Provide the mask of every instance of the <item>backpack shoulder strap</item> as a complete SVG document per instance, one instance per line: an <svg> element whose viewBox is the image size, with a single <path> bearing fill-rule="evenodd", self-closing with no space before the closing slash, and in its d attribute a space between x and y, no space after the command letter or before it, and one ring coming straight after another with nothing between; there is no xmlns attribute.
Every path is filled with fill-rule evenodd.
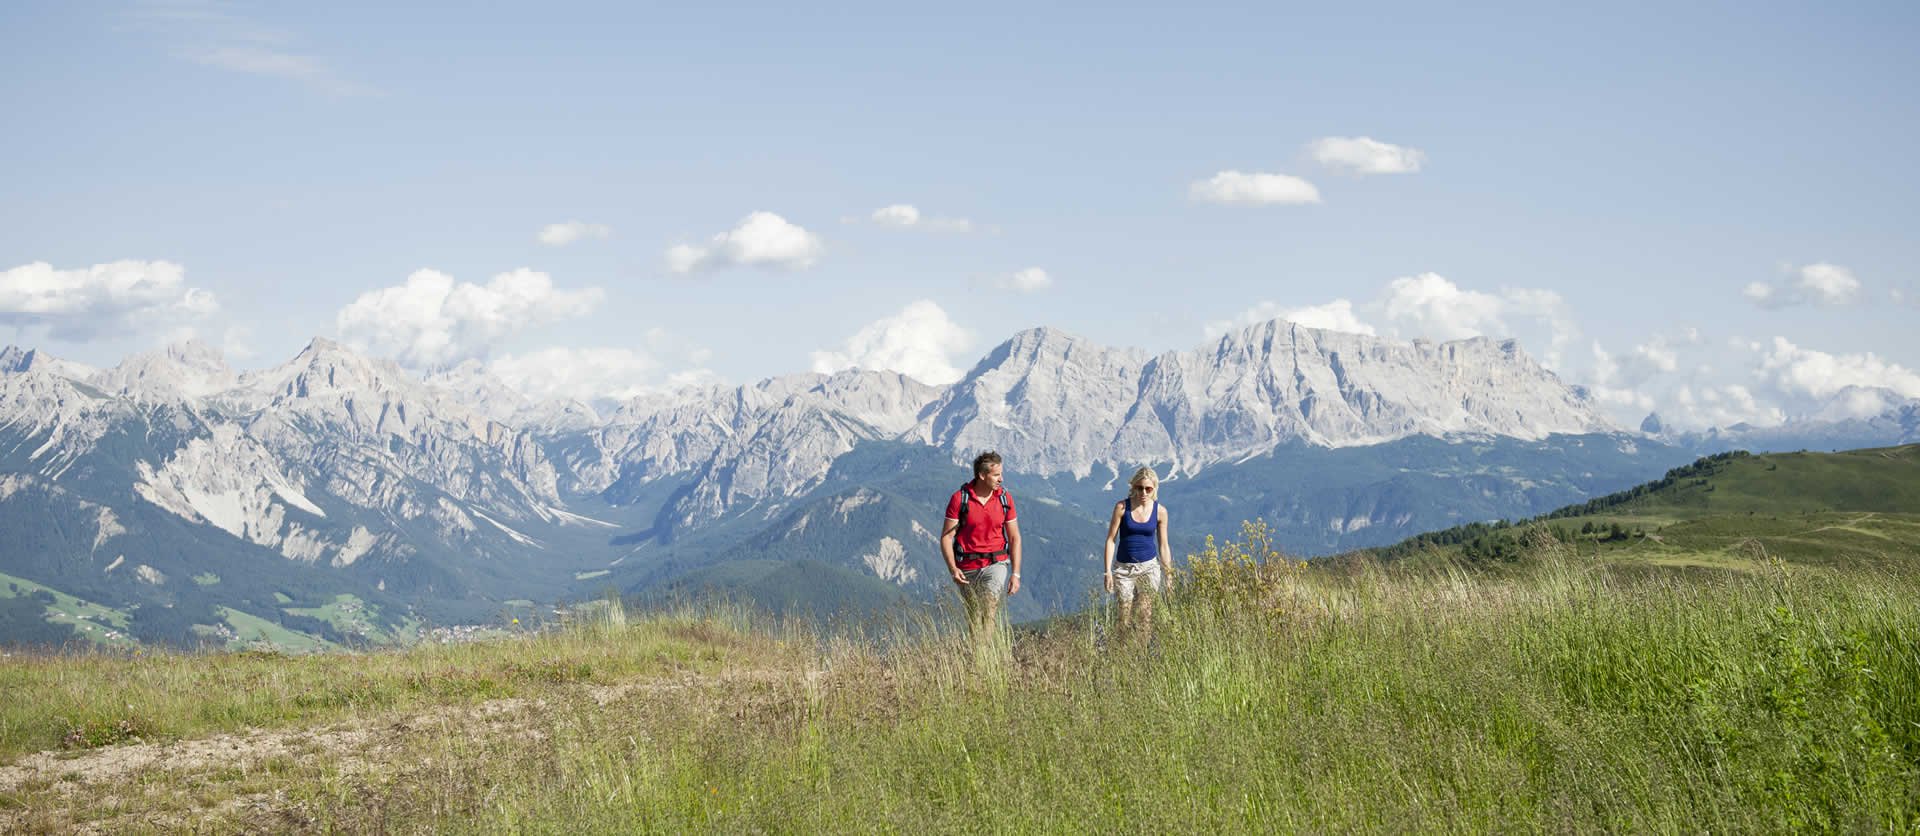
<svg viewBox="0 0 1920 836"><path fill-rule="evenodd" d="M959 531L965 528L970 503L968 494L970 490L969 485L963 485L956 493L960 503L957 519L956 530L956 546Z"/></svg>
<svg viewBox="0 0 1920 836"><path fill-rule="evenodd" d="M1002 534L1004 548L1011 550L1011 539L1009 535L1009 518L1011 514L1009 492L1003 487L998 490L1000 502L1003 512Z"/></svg>

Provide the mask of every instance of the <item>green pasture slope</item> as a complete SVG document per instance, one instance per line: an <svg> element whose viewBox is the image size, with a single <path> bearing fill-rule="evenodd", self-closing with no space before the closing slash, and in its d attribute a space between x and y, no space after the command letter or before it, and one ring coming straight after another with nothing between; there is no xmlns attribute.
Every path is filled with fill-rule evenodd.
<svg viewBox="0 0 1920 836"><path fill-rule="evenodd" d="M1864 567L1911 562L1920 552L1920 444L1832 453L1717 454L1668 472L1662 479L1520 522L1476 523L1421 535L1372 553L1390 560L1454 559L1476 564L1509 562L1543 543L1558 542L1580 555L1623 564L1752 570L1775 558L1792 564L1831 568Z"/></svg>

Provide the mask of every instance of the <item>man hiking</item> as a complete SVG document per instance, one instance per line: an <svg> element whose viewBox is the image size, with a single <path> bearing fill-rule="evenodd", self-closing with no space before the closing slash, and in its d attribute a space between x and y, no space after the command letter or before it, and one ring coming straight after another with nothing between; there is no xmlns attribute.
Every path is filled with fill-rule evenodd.
<svg viewBox="0 0 1920 836"><path fill-rule="evenodd" d="M1020 588L1021 546L1016 507L1002 485L1003 462L997 452L984 452L973 461L973 479L954 493L949 500L940 540L941 551L967 609L969 632L977 642L993 638L1002 597L1016 594Z"/></svg>

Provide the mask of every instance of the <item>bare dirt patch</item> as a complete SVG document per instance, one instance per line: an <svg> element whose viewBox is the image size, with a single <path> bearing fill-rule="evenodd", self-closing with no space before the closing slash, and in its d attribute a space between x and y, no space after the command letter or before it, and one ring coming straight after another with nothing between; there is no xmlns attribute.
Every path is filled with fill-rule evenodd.
<svg viewBox="0 0 1920 836"><path fill-rule="evenodd" d="M436 736L456 736L478 742L512 739L536 741L546 736L539 714L549 707L546 699L505 698L402 715L390 715L315 727L276 729L164 742L137 742L78 752L54 750L35 753L0 768L0 832L120 832L130 829L193 829L210 819L242 822L276 831L308 830L317 824L281 791L251 791L269 780L254 773L292 770L341 776L390 774L408 768L409 743ZM602 708L623 700L697 689L787 684L816 688L824 672L788 670L744 670L717 675L637 680L565 690Z"/></svg>

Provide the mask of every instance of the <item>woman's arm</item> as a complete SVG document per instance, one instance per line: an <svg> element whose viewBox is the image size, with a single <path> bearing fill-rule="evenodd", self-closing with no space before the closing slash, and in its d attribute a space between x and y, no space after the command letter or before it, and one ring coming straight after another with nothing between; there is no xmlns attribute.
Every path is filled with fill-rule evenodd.
<svg viewBox="0 0 1920 836"><path fill-rule="evenodd" d="M1104 545L1104 563L1103 573L1105 590L1111 593L1113 585L1112 572L1116 549L1116 538L1121 525L1124 502L1117 502L1112 513Z"/></svg>
<svg viewBox="0 0 1920 836"><path fill-rule="evenodd" d="M1158 519L1157 534L1159 561L1163 570L1164 582L1167 589L1171 590L1174 580L1174 572L1169 544L1169 515L1165 505L1158 505Z"/></svg>

